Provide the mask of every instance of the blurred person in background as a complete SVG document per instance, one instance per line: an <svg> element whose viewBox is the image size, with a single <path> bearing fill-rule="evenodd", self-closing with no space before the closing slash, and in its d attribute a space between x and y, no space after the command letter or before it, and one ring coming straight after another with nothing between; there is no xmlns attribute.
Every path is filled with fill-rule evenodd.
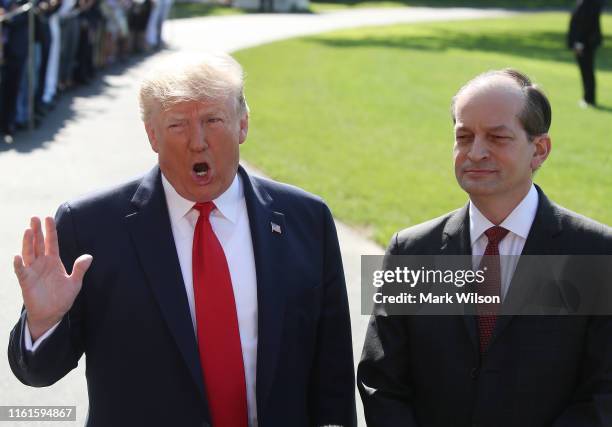
<svg viewBox="0 0 612 427"><path fill-rule="evenodd" d="M583 89L583 96L579 104L581 107L596 106L595 57L596 49L602 44L602 35L600 25L600 16L603 6L603 0L578 0L571 16L568 35L568 47L573 51L580 70Z"/></svg>
<svg viewBox="0 0 612 427"><path fill-rule="evenodd" d="M59 5L56 0L39 0L35 2L34 11L35 37L33 57L33 73L34 81L32 82L33 98L34 105L32 111L35 115L34 120L36 126L38 124L46 112L42 100L49 54L50 42L50 32L48 22L48 17L56 10ZM27 128L30 118L30 72L27 61L26 62L20 84L17 101L15 124L17 130Z"/></svg>
<svg viewBox="0 0 612 427"><path fill-rule="evenodd" d="M148 21L146 31L146 41L148 49L159 49L163 47L163 42L162 35L163 25L168 16L172 6L173 2L172 0L152 0L152 7Z"/></svg>
<svg viewBox="0 0 612 427"><path fill-rule="evenodd" d="M45 72L45 78L42 99L43 108L49 110L53 108L55 104L55 98L58 86L61 43L60 10L62 9L63 0L56 0L56 5L53 12L49 16L48 21L50 40L49 52L47 66Z"/></svg>
<svg viewBox="0 0 612 427"><path fill-rule="evenodd" d="M4 56L0 86L0 129L5 143L13 143L16 126L17 101L19 90L25 69L28 53L28 13L21 13L3 23L4 36L5 40L3 52ZM13 11L26 2L25 0L2 0L0 6L7 11Z"/></svg>
<svg viewBox="0 0 612 427"><path fill-rule="evenodd" d="M130 5L128 16L129 27L130 31L130 52L134 52L138 53L146 50L145 34L152 6L152 0L133 0Z"/></svg>
<svg viewBox="0 0 612 427"><path fill-rule="evenodd" d="M98 28L101 24L102 18L99 6L100 0L80 0L80 6L81 12L79 16L80 28L80 36L77 54L76 68L74 74L75 82L82 84L89 83L95 76L94 60L96 36Z"/></svg>
<svg viewBox="0 0 612 427"><path fill-rule="evenodd" d="M70 88L73 83L73 75L76 59L76 54L78 49L79 37L79 25L78 16L79 12L77 0L63 0L59 10L61 43L60 48L59 76L58 89L61 91Z"/></svg>
<svg viewBox="0 0 612 427"><path fill-rule="evenodd" d="M104 55L104 65L110 65L114 63L119 59L125 59L127 53L127 49L129 37L129 32L127 14L128 3L124 0L101 0L101 10L105 19Z"/></svg>

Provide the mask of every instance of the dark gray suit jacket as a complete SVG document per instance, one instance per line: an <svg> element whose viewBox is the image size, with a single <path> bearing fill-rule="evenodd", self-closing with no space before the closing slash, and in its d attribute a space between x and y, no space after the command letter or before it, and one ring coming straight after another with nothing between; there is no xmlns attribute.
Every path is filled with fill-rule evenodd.
<svg viewBox="0 0 612 427"><path fill-rule="evenodd" d="M372 316L358 372L357 383L364 405L368 427L597 427L612 426L612 319L608 316L502 316L498 318L491 344L485 356L480 358L477 323L475 316L387 316L383 314ZM610 228L555 205L538 188L539 203L535 219L523 250L523 255L586 254L612 254L612 233ZM394 236L388 249L388 255L462 255L471 254L468 211L466 207L434 220L401 231Z"/></svg>

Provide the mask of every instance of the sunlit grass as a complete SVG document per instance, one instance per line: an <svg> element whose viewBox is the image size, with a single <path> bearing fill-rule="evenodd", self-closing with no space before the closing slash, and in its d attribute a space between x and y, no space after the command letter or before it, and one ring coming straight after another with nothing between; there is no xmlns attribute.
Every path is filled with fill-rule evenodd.
<svg viewBox="0 0 612 427"><path fill-rule="evenodd" d="M505 19L395 26L349 30L280 42L238 52L237 57L247 72L247 94L252 113L249 141L243 147L243 157L275 178L296 184L324 197L336 216L352 225L368 230L379 243L386 243L394 231L445 213L464 204L467 196L457 187L452 169L452 139L449 103L452 96L461 85L476 74L491 68L514 67L526 72L545 88L553 105L553 153L535 179L552 199L567 207L607 223L612 223L612 51L609 46L598 52L598 93L601 109L580 110L577 105L581 92L578 69L564 43L568 16L562 13L546 13ZM603 20L604 34L612 34L612 16L606 15ZM612 47L612 38L607 36L605 44Z"/></svg>

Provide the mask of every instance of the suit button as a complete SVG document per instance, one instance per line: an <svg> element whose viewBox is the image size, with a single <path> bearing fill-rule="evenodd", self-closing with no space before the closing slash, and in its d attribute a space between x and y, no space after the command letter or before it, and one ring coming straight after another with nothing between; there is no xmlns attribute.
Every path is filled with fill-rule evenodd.
<svg viewBox="0 0 612 427"><path fill-rule="evenodd" d="M470 377L473 379L477 379L479 375L479 369L477 368L472 368L470 372ZM477 424L474 424L475 427L477 427Z"/></svg>

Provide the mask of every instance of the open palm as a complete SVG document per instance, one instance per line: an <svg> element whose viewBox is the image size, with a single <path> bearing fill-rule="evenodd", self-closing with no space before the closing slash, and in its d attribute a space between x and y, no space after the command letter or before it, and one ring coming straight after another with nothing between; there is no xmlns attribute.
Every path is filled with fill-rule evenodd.
<svg viewBox="0 0 612 427"><path fill-rule="evenodd" d="M22 254L14 257L14 267L21 289L31 335L34 340L62 319L72 305L81 288L84 275L91 264L93 258L89 255L82 255L75 261L71 275L67 274L60 258L56 227L53 218L45 218L45 235L43 235L40 219L33 216L29 228L24 232Z"/></svg>

